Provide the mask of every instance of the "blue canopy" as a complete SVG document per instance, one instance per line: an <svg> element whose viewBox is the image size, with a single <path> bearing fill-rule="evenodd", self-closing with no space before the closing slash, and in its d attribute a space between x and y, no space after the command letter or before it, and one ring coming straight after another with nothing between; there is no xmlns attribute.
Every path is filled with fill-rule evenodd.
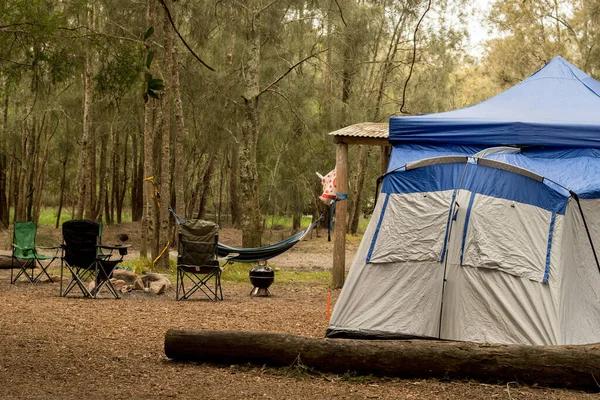
<svg viewBox="0 0 600 400"><path fill-rule="evenodd" d="M447 112L417 116L395 117L390 118L389 141L394 144L403 143L476 145L494 146L501 145L521 145L600 148L600 83L560 57L556 57L541 69L514 87L483 102L466 108Z"/></svg>

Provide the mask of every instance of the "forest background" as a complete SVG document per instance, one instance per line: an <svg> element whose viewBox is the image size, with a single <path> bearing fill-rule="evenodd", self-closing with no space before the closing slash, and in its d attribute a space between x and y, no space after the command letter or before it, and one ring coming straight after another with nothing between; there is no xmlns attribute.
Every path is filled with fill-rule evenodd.
<svg viewBox="0 0 600 400"><path fill-rule="evenodd" d="M322 186L314 171L326 173L335 165L335 147L328 133L358 122L386 122L390 116L439 112L474 104L516 84L559 54L595 78L600 78L600 3L594 0L493 0L479 23L495 35L483 44L481 55L471 56L466 19L472 18L472 3L464 0L97 0L9 0L0 2L0 228L7 229L13 221L39 220L43 207L57 208L56 227L64 216L92 219L111 225L129 219L142 222L142 257L154 257L173 240L173 221L168 212L169 203L181 216L213 219L222 225L240 227L245 247L259 246L267 215L291 216L295 230L300 227L302 215L318 216L326 208L318 199ZM349 225L355 234L360 216L372 206L378 167L379 149L360 146L351 149Z"/></svg>

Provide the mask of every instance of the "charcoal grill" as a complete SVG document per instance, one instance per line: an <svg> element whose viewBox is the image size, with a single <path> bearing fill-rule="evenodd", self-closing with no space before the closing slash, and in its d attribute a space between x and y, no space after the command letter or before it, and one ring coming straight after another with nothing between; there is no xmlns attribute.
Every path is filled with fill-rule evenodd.
<svg viewBox="0 0 600 400"><path fill-rule="evenodd" d="M261 261L258 265L252 268L249 273L250 281L253 286L253 288L250 294L252 296L263 296L261 297L272 296L269 288L274 281L274 270L268 266L266 261Z"/></svg>

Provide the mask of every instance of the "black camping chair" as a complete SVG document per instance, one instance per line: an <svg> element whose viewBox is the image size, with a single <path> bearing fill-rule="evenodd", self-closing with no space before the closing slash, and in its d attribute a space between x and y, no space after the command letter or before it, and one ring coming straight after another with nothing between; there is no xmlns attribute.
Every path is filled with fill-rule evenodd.
<svg viewBox="0 0 600 400"><path fill-rule="evenodd" d="M217 256L219 226L213 222L201 220L189 220L179 224L179 239L177 265L177 272L176 295L177 300L187 299L199 290L213 301L223 300L223 296L221 284L221 275L223 268L219 263ZM186 277L190 282L190 286L186 289L184 282ZM214 278L214 286L210 283ZM230 260L226 258L225 264Z"/></svg>
<svg viewBox="0 0 600 400"><path fill-rule="evenodd" d="M127 253L127 246L116 245L112 246L101 246L101 224L96 222L87 220L73 220L63 223L62 227L63 235L60 296L65 297L73 288L78 287L81 291L84 297L97 298L102 288L106 287L109 293L115 298L120 298L110 281L113 271ZM63 270L65 265L72 278L63 290L62 282ZM86 280L95 280L95 285L91 289L86 286Z"/></svg>

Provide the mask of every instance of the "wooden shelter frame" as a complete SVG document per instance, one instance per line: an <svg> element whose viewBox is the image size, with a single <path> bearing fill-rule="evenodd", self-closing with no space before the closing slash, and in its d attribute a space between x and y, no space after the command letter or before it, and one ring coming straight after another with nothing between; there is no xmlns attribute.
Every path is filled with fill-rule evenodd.
<svg viewBox="0 0 600 400"><path fill-rule="evenodd" d="M389 132L388 123L361 123L352 125L330 133L336 146L336 161L337 193L348 193L348 145L355 145L379 146L381 150L380 161L381 174L386 172L388 166L390 153L390 145L388 141ZM345 274L347 219L347 201L338 201L335 206L334 245L332 275L332 286L339 289L344 285Z"/></svg>

